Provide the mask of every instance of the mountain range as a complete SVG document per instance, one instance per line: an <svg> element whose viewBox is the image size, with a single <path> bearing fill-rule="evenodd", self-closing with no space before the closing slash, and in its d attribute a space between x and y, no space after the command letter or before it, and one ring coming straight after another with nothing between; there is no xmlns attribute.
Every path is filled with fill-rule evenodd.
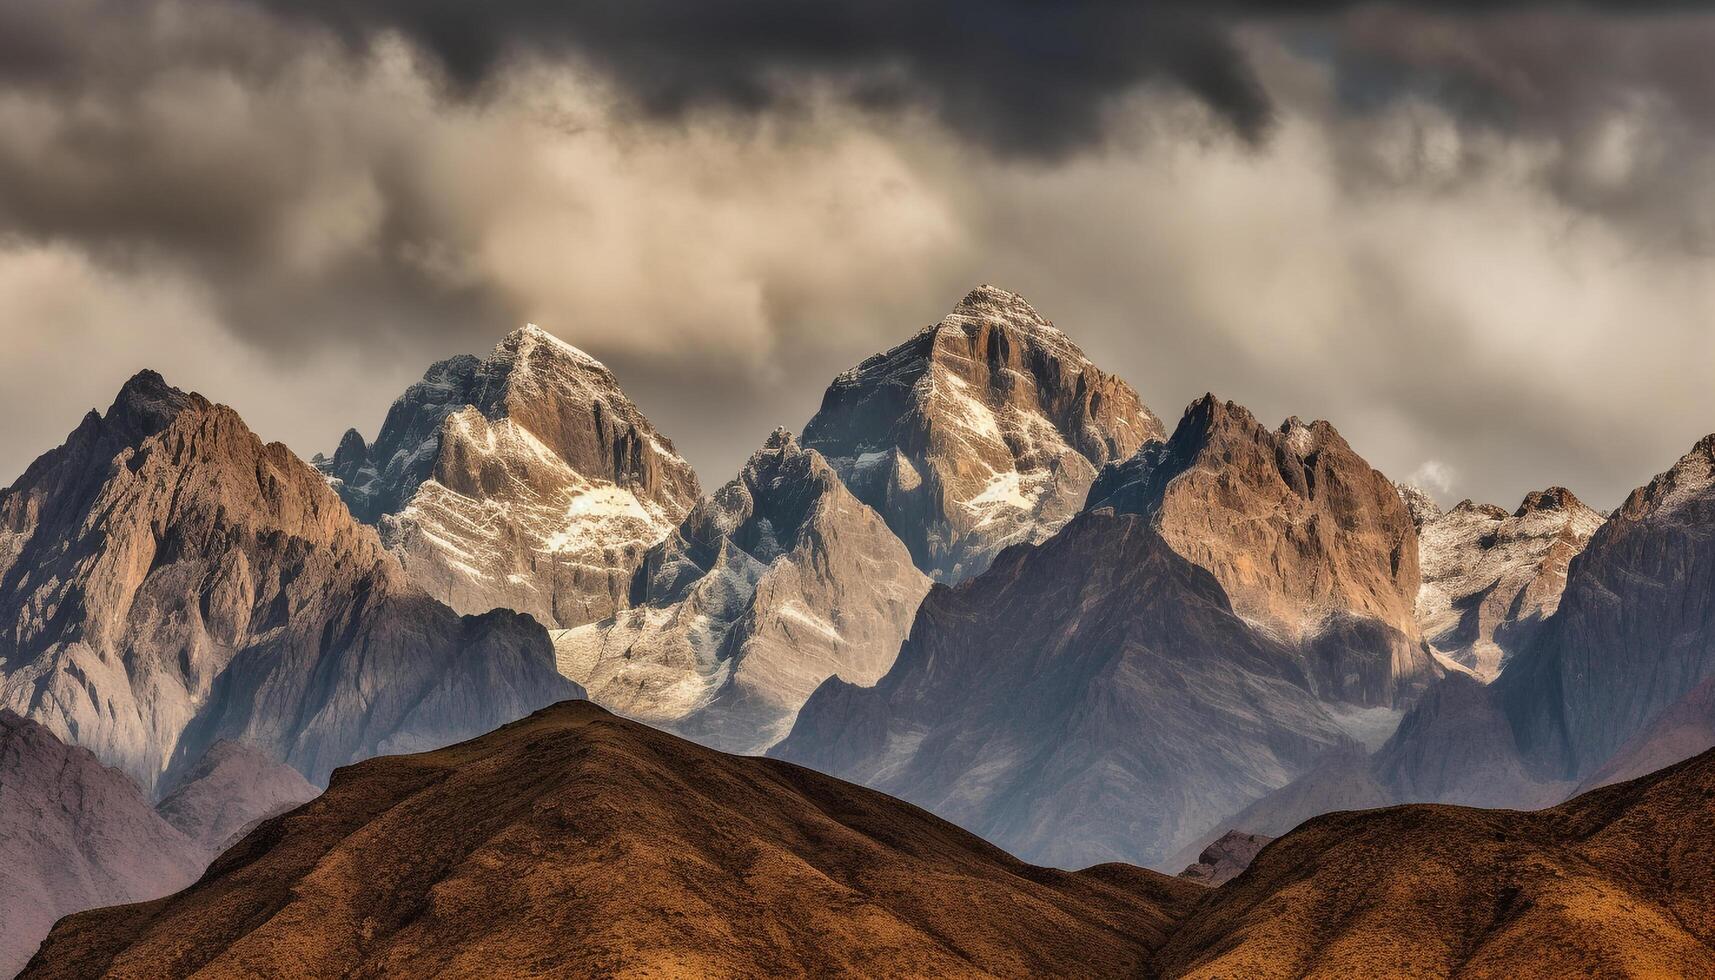
<svg viewBox="0 0 1715 980"><path fill-rule="evenodd" d="M799 436L780 427L712 494L601 362L533 325L511 332L487 355L443 359L394 402L373 441L354 430L309 463L253 434L235 412L143 370L0 495L0 692L13 785L0 784L0 821L37 827L51 860L22 857L2 887L4 955L19 964L55 916L95 905L151 899L186 885L224 850L200 885L150 910L73 918L40 973L200 963L219 974L261 961L295 971L471 970L474 959L541 956L550 921L579 938L540 968L692 971L1267 974L1276 944L1301 971L1381 969L1316 931L1382 929L1330 893L1326 918L1258 925L1281 896L1340 889L1300 865L1326 860L1382 890L1432 876L1439 849L1339 850L1343 835L1512 834L1495 859L1633 874L1560 831L1600 824L1637 801L1612 792L1715 745L1715 435L1603 515L1560 486L1532 492L1513 510L1467 501L1450 508L1376 470L1326 421L1263 423L1240 404L1205 394L1171 428L1018 295L981 285L941 319L835 378ZM1542 894L1518 876L1437 900L1495 902L1491 918L1400 929L1400 956L1430 964L1450 942L1471 962ZM499 879L583 891L515 924L475 921ZM368 852L405 863L379 892L337 871ZM208 901L247 909L242 935L192 928ZM679 890L643 898L612 893L611 880L653 876ZM770 926L768 917L807 902L843 915ZM1321 815L1413 804L1402 824ZM1541 810L1530 817L1446 816L1447 805ZM576 918L624 914L648 921L634 937ZM411 909L443 908L457 927L432 937ZM368 922L374 942L341 945L335 921ZM525 858L570 847L578 863L554 870ZM1262 938L1262 947L1206 931L1208 922ZM1033 946L1019 922L1032 915L1052 925ZM629 828L610 821L628 798L642 808ZM1637 903L1682 902L1672 882ZM767 935L717 954L718 936ZM285 821L264 819L327 789Z"/></svg>

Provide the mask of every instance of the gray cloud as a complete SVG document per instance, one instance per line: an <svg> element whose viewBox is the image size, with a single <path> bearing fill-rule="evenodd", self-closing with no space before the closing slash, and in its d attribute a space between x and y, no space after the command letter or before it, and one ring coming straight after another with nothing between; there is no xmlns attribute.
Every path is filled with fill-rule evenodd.
<svg viewBox="0 0 1715 980"><path fill-rule="evenodd" d="M1327 416L1380 467L1403 476L1434 460L1452 474L1451 493L1511 503L1530 487L1559 482L1606 506L1715 426L1715 297L1709 288L1710 95L1689 54L1715 17L1524 11L1478 16L1409 7L1347 11L1343 4L1233 5L1225 22L1185 20L1163 52L1108 50L1080 73L1006 62L1007 39L1023 34L1062 54L1099 30L1095 5L1042 28L1018 5L1013 22L989 24L894 55L887 24L834 55L733 22L673 24L664 47L646 22L610 10L605 63L549 21L491 21L487 47L464 61L386 4L333 31L325 18L195 0L19 0L0 16L0 331L11 379L0 391L0 470L19 471L144 362L239 408L262 433L307 453L331 447L346 424L372 433L390 399L432 359L489 346L515 324L533 319L603 358L713 484L725 479L774 424L802 425L832 374L934 320L977 280L1018 288L1167 417L1208 388L1269 416ZM1237 138L1224 102L1161 61L1188 37L1215 38L1255 92L1267 139ZM711 51L696 75L650 75L648 51L686 61L699 30ZM1050 110L1062 98L1078 104L1062 129ZM769 82L746 99L739 77Z"/></svg>
<svg viewBox="0 0 1715 980"><path fill-rule="evenodd" d="M1222 24L1191 3L1119 3L1097 0L1044 3L1033 0L877 0L804 3L797 0L747 0L714 4L637 0L624 3L566 3L553 0L506 0L478 5L446 0L388 0L359 4L327 0L281 0L270 5L289 15L334 26L350 43L363 44L379 29L394 29L424 46L461 86L476 86L516 55L578 58L616 81L645 113L671 117L708 105L754 111L800 108L807 81L832 82L857 103L888 108L923 105L954 130L1006 153L1051 157L1100 140L1112 101L1149 80L1177 84L1205 101L1247 139L1260 138L1269 120L1268 100Z"/></svg>

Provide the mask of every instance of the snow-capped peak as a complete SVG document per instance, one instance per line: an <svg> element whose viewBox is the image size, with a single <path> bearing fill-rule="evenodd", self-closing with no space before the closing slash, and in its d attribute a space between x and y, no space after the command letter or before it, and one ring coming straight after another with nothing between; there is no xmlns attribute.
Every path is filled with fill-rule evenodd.
<svg viewBox="0 0 1715 980"><path fill-rule="evenodd" d="M515 357L520 361L526 361L539 347L548 347L554 352L584 366L606 371L606 366L600 361L579 348L555 336L534 323L528 323L507 335L494 350L498 357Z"/></svg>

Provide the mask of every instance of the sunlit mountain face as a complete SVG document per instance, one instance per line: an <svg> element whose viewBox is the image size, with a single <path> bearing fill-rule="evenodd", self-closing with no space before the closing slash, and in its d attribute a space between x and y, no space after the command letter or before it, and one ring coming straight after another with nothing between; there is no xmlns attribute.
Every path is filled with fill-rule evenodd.
<svg viewBox="0 0 1715 980"><path fill-rule="evenodd" d="M422 3L247 0L15 0L0 13L0 975L1379 976L1714 976L1708 754L1715 745L1715 196L1715 14L1685 3L1031 2Z"/></svg>

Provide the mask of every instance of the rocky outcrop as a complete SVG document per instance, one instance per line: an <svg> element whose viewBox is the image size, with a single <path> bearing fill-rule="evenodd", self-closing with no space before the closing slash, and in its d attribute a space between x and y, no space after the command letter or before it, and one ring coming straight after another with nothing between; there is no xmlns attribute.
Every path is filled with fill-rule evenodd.
<svg viewBox="0 0 1715 980"><path fill-rule="evenodd" d="M1203 849L1196 862L1179 874L1181 878L1212 887L1217 887L1235 878L1247 868L1259 853L1274 838L1233 830L1226 833Z"/></svg>
<svg viewBox="0 0 1715 980"><path fill-rule="evenodd" d="M185 772L180 782L156 805L156 812L174 827L213 854L219 854L240 833L262 820L297 806L315 797L320 792L295 770L244 743L224 739L213 744L198 761Z"/></svg>
<svg viewBox="0 0 1715 980"><path fill-rule="evenodd" d="M165 895L191 883L209 859L207 851L154 814L138 787L119 771L102 765L88 750L65 745L43 726L0 709L0 975L11 976L22 969L58 917L91 908L140 901Z"/></svg>
<svg viewBox="0 0 1715 980"><path fill-rule="evenodd" d="M666 727L725 751L759 752L785 735L804 700L829 676L861 685L873 684L889 669L929 583L878 514L855 498L818 453L802 448L788 432L777 430L731 482L697 508L674 535L650 553L634 584L636 606L602 622L559 633L555 639L562 672L585 685L594 700L616 711Z"/></svg>
<svg viewBox="0 0 1715 980"><path fill-rule="evenodd" d="M1638 781L1605 788L1541 813L1419 806L1322 816L1267 846L1241 877L1212 892L1173 935L1155 963L1156 974L1167 977L1444 976L1499 977L1640 976L1715 976L1715 836L1708 831L1715 781L1715 752Z"/></svg>
<svg viewBox="0 0 1715 980"><path fill-rule="evenodd" d="M1086 491L1103 464L1130 456L1143 442L1164 435L1160 423L1126 383L1099 370L1065 335L1014 294L988 285L973 290L948 316L905 343L842 374L828 387L820 410L804 429L804 444L825 456L858 498L877 510L909 549L918 567L939 581L955 582L980 573L1004 546L1044 540L1080 510Z"/></svg>
<svg viewBox="0 0 1715 980"><path fill-rule="evenodd" d="M1271 431L1240 406L1207 395L1190 404L1169 441L1146 444L1132 457L1107 469L1090 489L1089 508L1107 506L1146 517L1174 551L1215 575L1241 616L1301 651L1318 695L1328 701L1373 706L1401 704L1439 673L1418 632L1412 608L1419 585L1416 534L1412 518L1392 483L1357 455L1330 424L1289 419Z"/></svg>
<svg viewBox="0 0 1715 980"><path fill-rule="evenodd" d="M892 670L871 689L830 679L806 703L791 734L770 754L861 782L919 804L1033 861L1073 867L1111 859L1161 865L1207 825L1287 782L1349 738L1316 697L1297 650L1250 627L1233 609L1215 577L1181 557L1144 518L1101 509L1084 513L1040 546L1008 548L983 575L953 588L936 586L926 600Z"/></svg>
<svg viewBox="0 0 1715 980"><path fill-rule="evenodd" d="M1673 467L1630 495L1571 563L1559 608L1495 683L1523 755L1542 778L1582 781L1600 768L1669 707L1715 675L1715 437L1705 437Z"/></svg>
<svg viewBox="0 0 1715 980"><path fill-rule="evenodd" d="M700 493L694 471L624 394L609 369L586 354L530 324L506 337L485 360L466 355L437 363L393 405L373 446L349 431L332 458L317 457L317 463L359 519L379 525L383 541L417 583L460 613L475 614L502 607L525 612L549 626L570 627L599 620L628 605L630 579L645 552L665 538L692 508Z"/></svg>
<svg viewBox="0 0 1715 980"><path fill-rule="evenodd" d="M146 371L127 383L106 416L91 413L61 447L41 457L0 499L0 704L40 722L154 790L170 763L188 768L220 737L240 738L318 782L334 767L379 752L429 748L488 728L577 691L554 671L547 634L529 619L508 613L463 619L410 584L370 529L359 525L318 474L279 444L264 445L230 409L173 388Z"/></svg>
<svg viewBox="0 0 1715 980"><path fill-rule="evenodd" d="M471 742L427 755L373 760L338 772L325 795L288 815L268 822L217 861L196 885L171 899L77 915L60 923L24 976L171 975L369 976L541 975L558 976L1118 976L1146 974L1150 955L1204 888L1134 868L1104 867L1073 874L1028 866L978 838L897 800L777 761L722 755L577 702L555 706Z"/></svg>
<svg viewBox="0 0 1715 980"><path fill-rule="evenodd" d="M1416 509L1419 536L1419 565L1422 582L1416 601L1417 618L1424 635L1436 651L1486 681L1498 675L1507 658L1527 644L1542 622L1558 608L1569 564L1606 519L1562 487L1531 492L1514 512L1465 500L1446 513Z"/></svg>

